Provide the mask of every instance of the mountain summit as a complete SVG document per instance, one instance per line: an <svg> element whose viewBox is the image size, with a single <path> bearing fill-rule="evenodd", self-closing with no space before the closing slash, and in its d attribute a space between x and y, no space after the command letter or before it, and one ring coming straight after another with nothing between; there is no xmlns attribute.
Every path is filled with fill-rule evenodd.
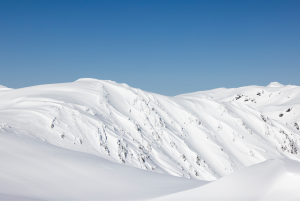
<svg viewBox="0 0 300 201"><path fill-rule="evenodd" d="M282 87L285 85L283 85L278 82L272 82L266 87Z"/></svg>

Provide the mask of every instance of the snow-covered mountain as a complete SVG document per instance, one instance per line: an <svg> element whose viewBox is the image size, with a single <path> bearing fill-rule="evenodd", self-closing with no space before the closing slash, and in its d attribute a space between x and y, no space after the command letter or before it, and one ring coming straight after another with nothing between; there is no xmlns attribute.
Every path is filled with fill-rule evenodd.
<svg viewBox="0 0 300 201"><path fill-rule="evenodd" d="M114 162L150 171L201 180L212 181L245 167L262 162L268 159L285 158L300 161L300 87L290 85L284 86L278 83L272 83L266 87L252 86L229 89L222 88L170 97L148 92L111 81L105 81L93 79L80 79L71 83L56 84L36 86L18 89L10 89L0 90L0 132L7 132L25 135L36 138L61 148L87 153L102 157Z"/></svg>
<svg viewBox="0 0 300 201"><path fill-rule="evenodd" d="M210 200L231 201L235 200L240 201L249 200L262 201L296 201L300 200L300 194L299 190L300 182L300 163L292 160L284 159L272 159L243 169L208 184L184 191L164 196L154 199L155 201L194 200Z"/></svg>

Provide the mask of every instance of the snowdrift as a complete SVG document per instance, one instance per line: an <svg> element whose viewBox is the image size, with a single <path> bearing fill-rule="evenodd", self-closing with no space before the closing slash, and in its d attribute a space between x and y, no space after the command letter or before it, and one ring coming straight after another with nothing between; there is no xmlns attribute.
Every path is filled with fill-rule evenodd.
<svg viewBox="0 0 300 201"><path fill-rule="evenodd" d="M0 200L139 200L152 198L200 186L209 183L204 181L191 180L184 178L175 177L163 174L159 174L130 167L114 163L100 157L92 155L60 148L23 135L18 135L10 133L0 133L0 156L1 160L0 171Z"/></svg>
<svg viewBox="0 0 300 201"><path fill-rule="evenodd" d="M300 194L299 188L300 184L300 164L299 162L287 159L273 159L251 166L224 177L216 181L197 188L154 199L158 201L161 200L167 201L168 200L287 200L300 200Z"/></svg>

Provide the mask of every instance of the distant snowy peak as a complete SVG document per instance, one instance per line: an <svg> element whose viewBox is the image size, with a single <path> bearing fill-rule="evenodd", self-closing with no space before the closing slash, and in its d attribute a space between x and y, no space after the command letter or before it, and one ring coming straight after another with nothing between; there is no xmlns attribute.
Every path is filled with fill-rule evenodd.
<svg viewBox="0 0 300 201"><path fill-rule="evenodd" d="M7 88L6 86L0 85L0 90L11 90L11 88Z"/></svg>
<svg viewBox="0 0 300 201"><path fill-rule="evenodd" d="M283 85L278 82L272 82L268 85L266 86L269 87L282 87L285 85Z"/></svg>

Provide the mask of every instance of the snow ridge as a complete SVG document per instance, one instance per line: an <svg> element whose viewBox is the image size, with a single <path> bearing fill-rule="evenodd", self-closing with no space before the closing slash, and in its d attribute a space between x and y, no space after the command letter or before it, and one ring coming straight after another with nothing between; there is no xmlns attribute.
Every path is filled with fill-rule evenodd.
<svg viewBox="0 0 300 201"><path fill-rule="evenodd" d="M283 85L278 82L272 82L266 87L282 87L285 85Z"/></svg>
<svg viewBox="0 0 300 201"><path fill-rule="evenodd" d="M284 86L278 83L272 83L266 87L252 86L233 89L220 89L169 97L147 92L111 81L104 81L93 79L80 79L72 83L44 85L12 90L0 90L0 132L8 131L33 137L62 148L93 154L107 159L114 162L150 171L194 179L212 181L245 167L262 162L268 159L281 158L286 158L300 161L299 153L300 145L300 117L299 108L300 88L295 86Z"/></svg>

